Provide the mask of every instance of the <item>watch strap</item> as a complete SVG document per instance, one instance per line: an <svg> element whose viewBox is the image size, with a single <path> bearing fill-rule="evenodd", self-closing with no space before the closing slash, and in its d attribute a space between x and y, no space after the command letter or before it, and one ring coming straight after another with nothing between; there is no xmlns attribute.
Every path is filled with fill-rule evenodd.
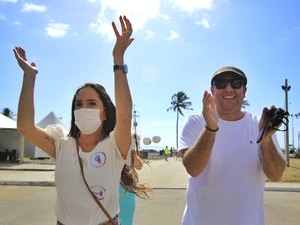
<svg viewBox="0 0 300 225"><path fill-rule="evenodd" d="M127 69L127 65L125 64L123 65L114 65L113 68L114 73L116 70L122 70L126 75L128 70Z"/></svg>

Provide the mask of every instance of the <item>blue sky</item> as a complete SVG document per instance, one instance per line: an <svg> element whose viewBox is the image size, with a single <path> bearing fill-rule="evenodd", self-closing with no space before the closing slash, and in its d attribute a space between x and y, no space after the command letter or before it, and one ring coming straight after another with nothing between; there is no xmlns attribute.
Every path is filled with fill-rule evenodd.
<svg viewBox="0 0 300 225"><path fill-rule="evenodd" d="M263 107L277 106L285 109L285 96L281 87L287 78L291 89L289 93L289 110L292 115L300 112L299 89L300 53L300 2L289 0L268 1L220 0L79 0L45 1L39 0L0 0L0 108L8 107L16 113L22 78L22 73L15 60L12 49L17 45L25 48L29 61L35 61L39 70L35 88L36 124L52 111L69 127L70 119L71 100L76 89L85 82L98 82L104 85L113 99L112 49L114 45L114 36L111 26L111 21L117 21L118 15L127 15L133 25L135 40L129 48L125 56L125 60L129 68L128 78L137 115L138 126L137 131L143 137L161 136L161 143L148 146L155 149L165 145L176 146L176 113L172 111L167 112L173 94L183 90L190 98L194 111L184 111L184 117L180 117L179 130L181 130L186 118L189 114L201 112L201 103L203 92L209 90L211 74L219 67L226 65L233 65L242 69L248 76L248 90L245 97L250 104L245 111L260 115ZM298 146L298 133L300 129L300 119L294 118L294 144ZM284 146L284 133L278 133L279 143ZM292 143L292 129L290 129L290 142Z"/></svg>

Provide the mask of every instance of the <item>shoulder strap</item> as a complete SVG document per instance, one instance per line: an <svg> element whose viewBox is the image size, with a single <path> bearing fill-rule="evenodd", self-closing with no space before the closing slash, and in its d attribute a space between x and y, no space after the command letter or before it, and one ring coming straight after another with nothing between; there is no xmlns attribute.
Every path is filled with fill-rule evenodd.
<svg viewBox="0 0 300 225"><path fill-rule="evenodd" d="M79 144L77 139L76 138L76 143L77 153L80 165L81 173L85 184L87 188L91 194L93 198L98 205L107 217L112 224L114 224L113 219L106 210L103 206L99 200L98 202L98 200L94 194L90 189L86 181L83 170L83 166L82 161L79 155Z"/></svg>

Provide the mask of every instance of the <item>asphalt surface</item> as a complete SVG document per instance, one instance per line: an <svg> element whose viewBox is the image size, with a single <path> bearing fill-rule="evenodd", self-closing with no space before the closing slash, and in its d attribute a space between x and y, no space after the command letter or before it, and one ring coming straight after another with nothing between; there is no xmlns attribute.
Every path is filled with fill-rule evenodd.
<svg viewBox="0 0 300 225"><path fill-rule="evenodd" d="M20 224L41 225L55 225L55 220L54 209L56 194L54 180L54 171L55 167L47 160L41 161L30 161L19 164L0 163L0 210L1 214L0 225L16 225ZM182 215L185 205L185 198L188 176L181 162L176 161L174 157L167 162L162 159L153 160L149 160L149 166L146 165L139 173L141 181L150 185L154 190L150 199L145 200L141 199L137 199L137 204L135 218L135 225L180 225ZM300 225L300 183L266 183L265 200L266 225Z"/></svg>

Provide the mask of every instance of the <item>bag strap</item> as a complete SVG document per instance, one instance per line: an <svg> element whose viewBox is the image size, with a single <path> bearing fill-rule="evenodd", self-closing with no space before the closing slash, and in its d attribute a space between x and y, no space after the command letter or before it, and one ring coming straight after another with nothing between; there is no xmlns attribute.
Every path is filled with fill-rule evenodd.
<svg viewBox="0 0 300 225"><path fill-rule="evenodd" d="M91 194L93 198L98 205L107 217L112 224L114 224L113 218L112 218L106 210L101 203L90 189L85 178L83 170L83 166L82 161L79 155L79 144L77 139L76 138L76 143L77 153L80 165L81 173L85 184L87 188Z"/></svg>

